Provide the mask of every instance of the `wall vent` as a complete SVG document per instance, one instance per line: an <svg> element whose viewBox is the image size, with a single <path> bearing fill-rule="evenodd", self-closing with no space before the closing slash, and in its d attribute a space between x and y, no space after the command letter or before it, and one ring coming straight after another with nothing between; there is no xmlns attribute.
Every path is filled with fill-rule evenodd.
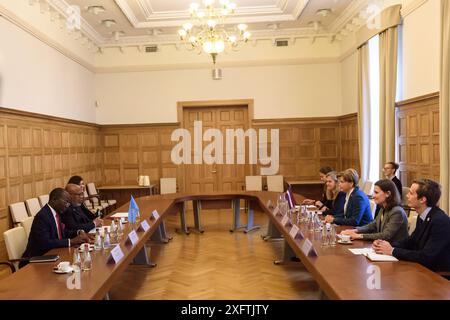
<svg viewBox="0 0 450 320"><path fill-rule="evenodd" d="M289 41L285 39L276 39L275 41L275 45L278 47L287 47L289 45Z"/></svg>
<svg viewBox="0 0 450 320"><path fill-rule="evenodd" d="M145 48L145 52L148 53L153 53L158 51L158 49L157 45L152 45L150 46L146 46Z"/></svg>

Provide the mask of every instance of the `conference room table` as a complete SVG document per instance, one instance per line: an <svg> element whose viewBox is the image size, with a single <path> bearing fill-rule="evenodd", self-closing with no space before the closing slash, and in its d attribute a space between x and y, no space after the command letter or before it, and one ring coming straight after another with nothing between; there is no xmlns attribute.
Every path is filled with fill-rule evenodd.
<svg viewBox="0 0 450 320"><path fill-rule="evenodd" d="M212 192L199 194L185 194L157 195L138 198L136 201L140 209L141 221L146 220L150 226L148 230L138 232L139 239L135 245L125 242L132 227L127 223L122 239L119 243L124 257L116 263L108 262L109 251L92 251L92 270L80 272L80 289L68 289L67 279L74 274L56 274L51 271L56 263L32 263L0 281L0 299L33 299L37 300L86 299L104 299L114 282L145 248L145 244L157 230L160 223L169 214L184 214L185 201L226 201L247 200L253 210L265 212L292 250L315 279L326 296L331 299L435 299L450 300L450 282L426 268L416 263L402 261L396 262L371 262L364 256L352 254L348 249L370 247L370 242L354 241L352 245L337 245L333 247L321 247L320 233L309 233L304 226L300 226L305 238L309 239L317 253L317 257L305 255L302 250L305 239L293 239L289 233L291 226L282 226L282 217L272 214L272 209L269 203L276 203L278 193L268 192ZM372 289L368 284L370 266L378 266L381 273L381 289ZM51 250L47 254L58 254L61 261L72 261L73 250L77 248L59 248ZM115 211L124 212L128 210L127 203ZM155 209L160 214L156 219L150 219ZM108 225L111 220L106 219ZM232 220L230 213L230 225Z"/></svg>

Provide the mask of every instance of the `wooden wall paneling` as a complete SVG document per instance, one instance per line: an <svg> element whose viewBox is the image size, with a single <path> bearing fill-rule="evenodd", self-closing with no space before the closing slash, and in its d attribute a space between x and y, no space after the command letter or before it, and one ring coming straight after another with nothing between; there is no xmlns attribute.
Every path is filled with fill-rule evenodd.
<svg viewBox="0 0 450 320"><path fill-rule="evenodd" d="M339 157L340 161L340 170L344 170L348 168L354 168L360 173L359 149L358 132L358 122L356 114L352 114L344 117L340 117L340 131L339 129L340 137L340 153Z"/></svg>
<svg viewBox="0 0 450 320"><path fill-rule="evenodd" d="M285 119L255 120L252 125L256 130L264 128L268 129L273 128L280 128L280 165L279 174L283 175L286 180L318 180L318 171L321 166L330 166L338 170L347 166L354 167L359 170L359 154L354 152L354 146L357 142L358 138L356 113L347 117L337 118ZM259 169L255 172L259 174Z"/></svg>
<svg viewBox="0 0 450 320"><path fill-rule="evenodd" d="M97 125L85 123L2 108L0 108L0 259L7 259L3 238L3 232L12 227L8 205L12 203L17 202L48 193L55 187L63 187L72 174L86 174L89 178L96 176L90 172L100 171L102 162L89 160L90 153L94 155L98 153L101 157L101 145L93 142L98 140L100 130ZM97 175L96 183L101 184L101 175Z"/></svg>
<svg viewBox="0 0 450 320"><path fill-rule="evenodd" d="M423 178L431 178L439 182L439 94L435 93L400 102L396 106L396 136L398 148L397 155L400 166L400 178L404 186L409 186L414 179Z"/></svg>

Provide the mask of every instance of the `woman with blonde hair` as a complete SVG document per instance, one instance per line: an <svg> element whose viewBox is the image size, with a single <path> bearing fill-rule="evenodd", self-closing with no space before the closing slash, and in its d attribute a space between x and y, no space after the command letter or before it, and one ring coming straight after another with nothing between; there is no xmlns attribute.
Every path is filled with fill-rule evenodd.
<svg viewBox="0 0 450 320"><path fill-rule="evenodd" d="M337 174L334 170L326 174L326 196L327 200L325 204L323 216L330 215L336 217L342 217L344 213L344 208L346 193L341 191L340 190Z"/></svg>

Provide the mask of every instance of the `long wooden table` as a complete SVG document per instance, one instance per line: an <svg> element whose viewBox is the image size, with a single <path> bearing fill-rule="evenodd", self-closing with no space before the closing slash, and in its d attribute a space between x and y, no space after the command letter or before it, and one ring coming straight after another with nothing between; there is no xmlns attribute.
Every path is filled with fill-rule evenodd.
<svg viewBox="0 0 450 320"><path fill-rule="evenodd" d="M337 299L450 299L450 283L440 276L418 264L409 262L388 262L376 263L368 261L365 257L353 255L347 248L369 247L370 243L356 240L352 246L321 247L320 235L308 233L301 225L304 235L311 240L318 254L317 258L305 256L301 250L301 246L305 240L294 240L289 235L290 227L281 226L281 217L273 215L267 205L269 200L276 204L277 193L265 192L220 192L222 193L181 194L150 196L136 199L141 213L141 219L146 219L152 227L146 232L139 232L139 242L134 246L124 244L130 230L129 225L125 230L123 240L119 243L125 255L117 264L107 263L109 252L92 252L93 267L91 271L81 272L81 289L68 290L66 282L69 275L59 275L52 272L53 263L30 264L8 277L0 281L0 299L102 299L107 293L116 279L142 250L161 222L167 214L183 211L185 201L213 200L220 201L242 199L250 201L253 208L267 213L271 221L284 237L285 240L316 280L328 298ZM366 269L372 265L378 266L381 271L381 289L370 290L367 285L368 274ZM74 248L62 248L51 250L49 254L60 254L60 261L71 261ZM149 220L151 213L156 209L161 216L156 220ZM126 204L116 211L127 211Z"/></svg>

